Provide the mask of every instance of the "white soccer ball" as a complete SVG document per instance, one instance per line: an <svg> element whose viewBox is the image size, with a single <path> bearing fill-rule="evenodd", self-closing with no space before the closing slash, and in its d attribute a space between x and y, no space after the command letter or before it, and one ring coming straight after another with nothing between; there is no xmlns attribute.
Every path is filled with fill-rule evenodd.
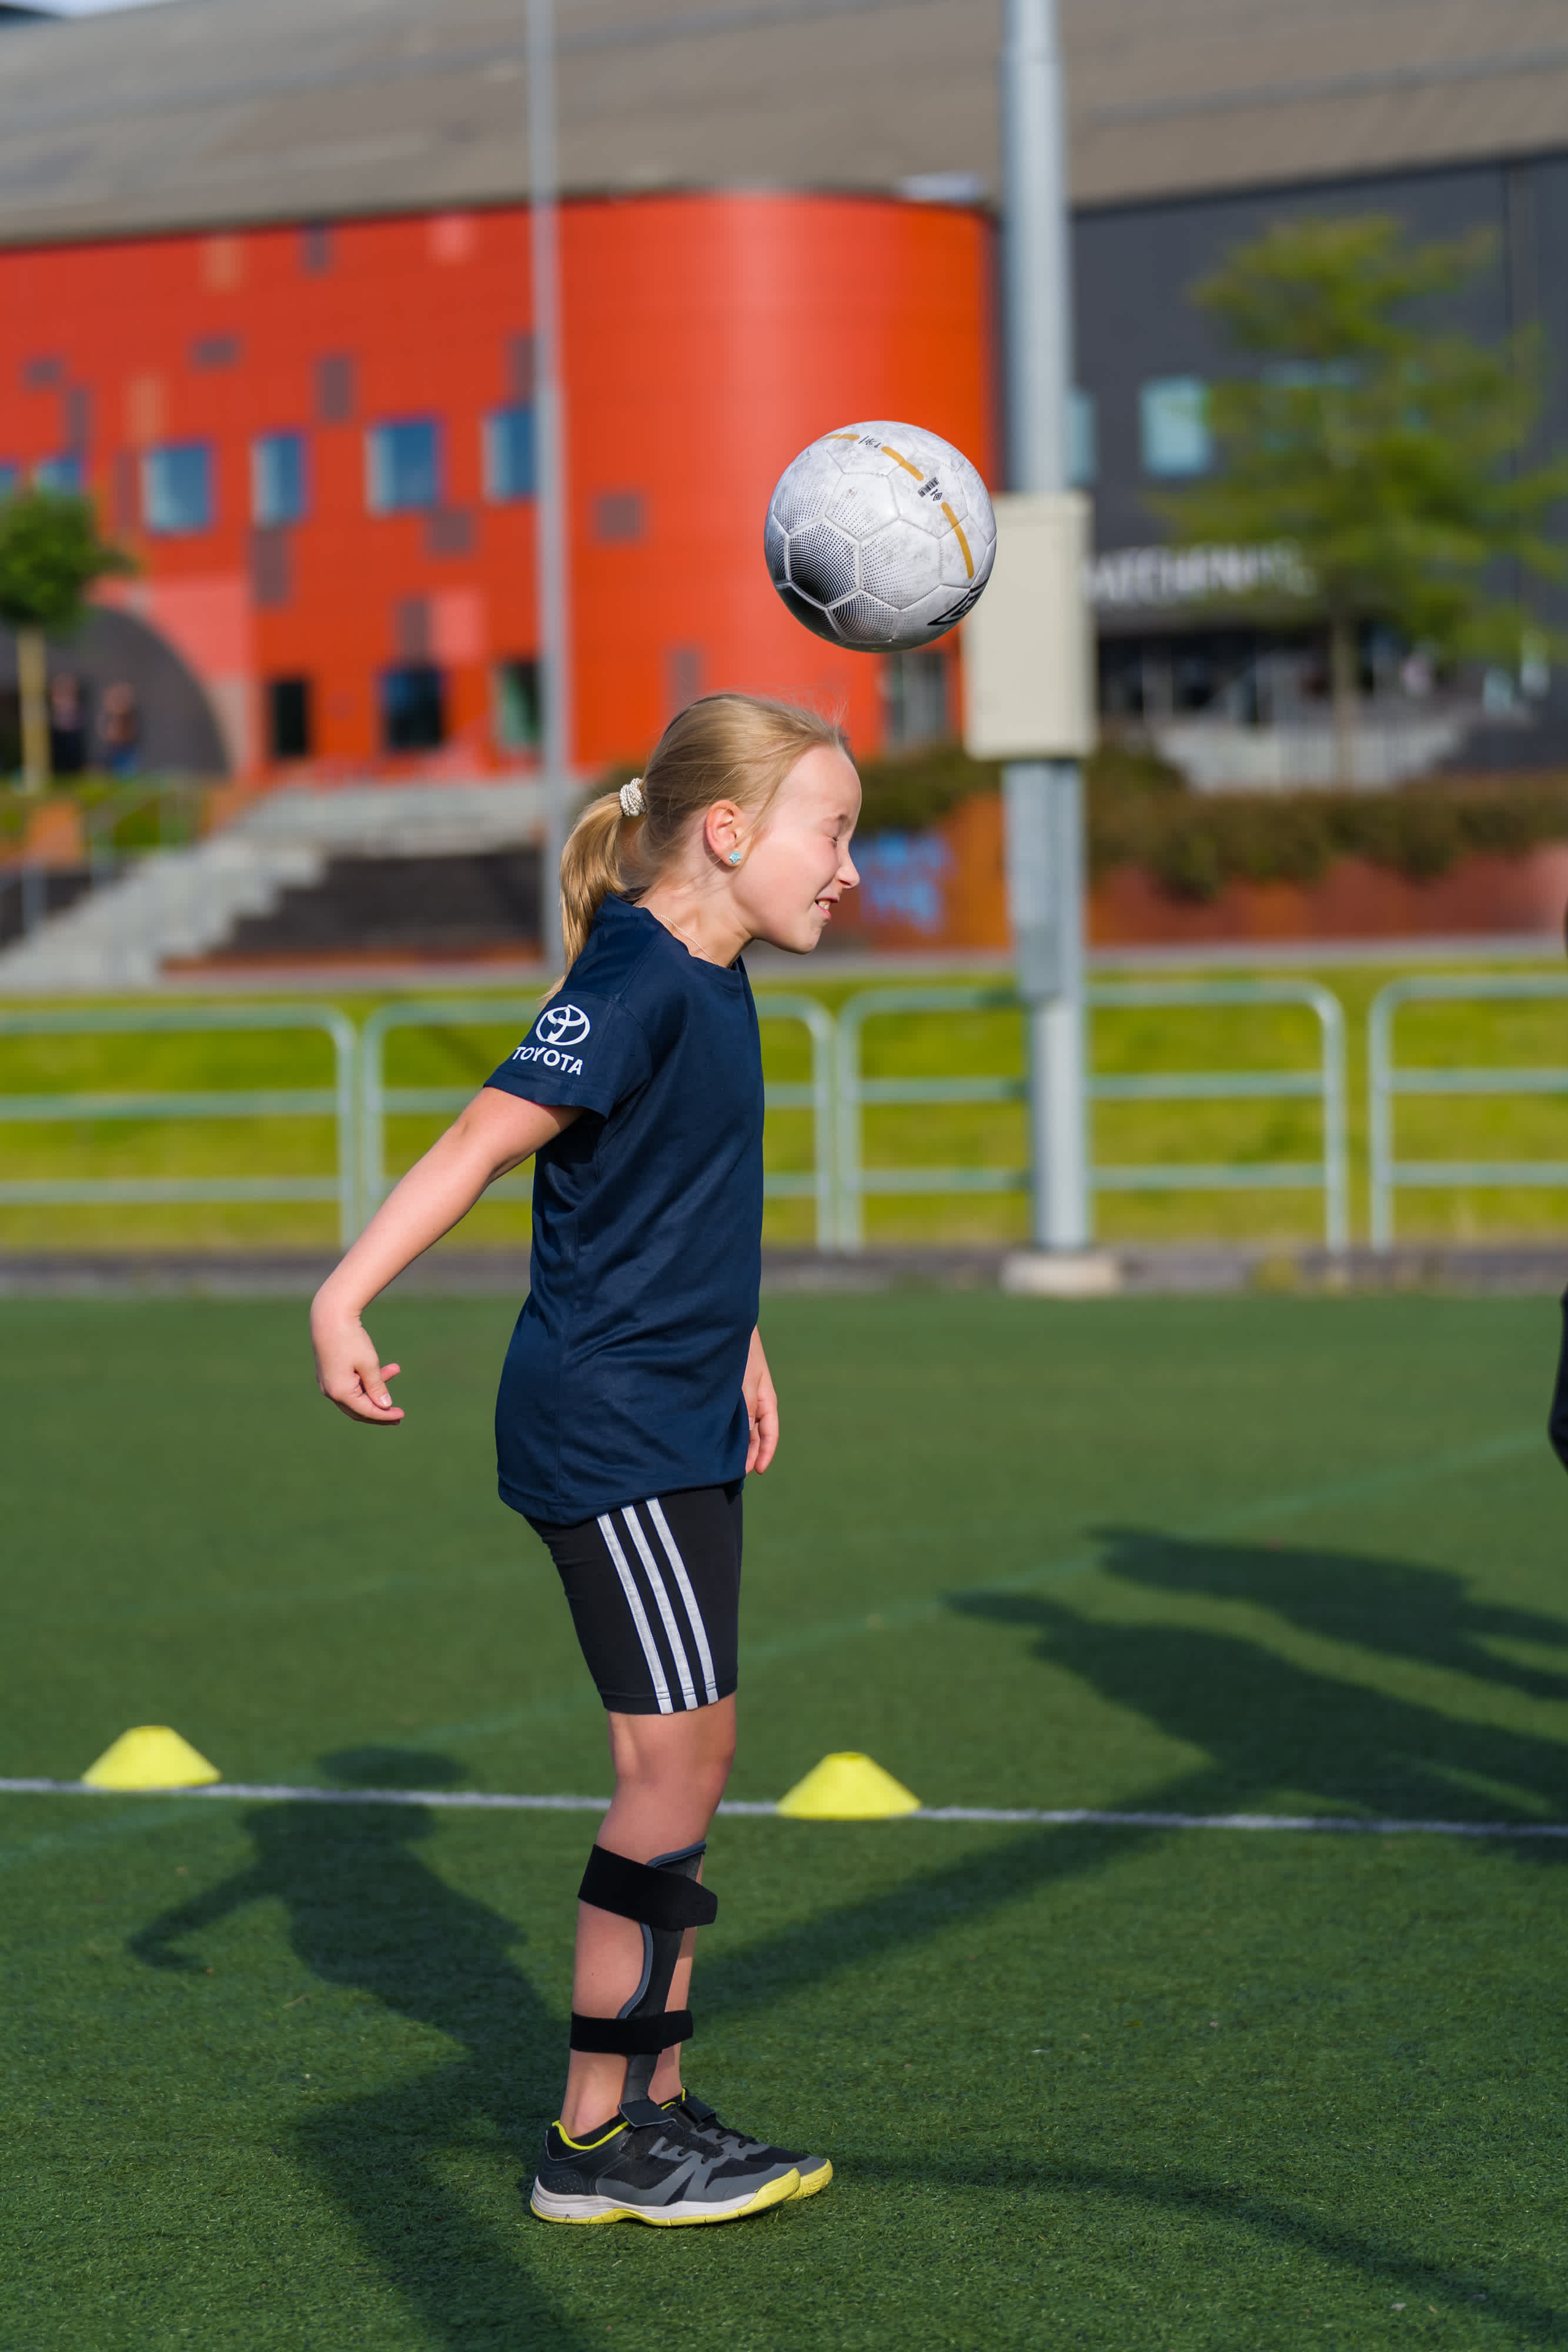
<svg viewBox="0 0 1568 2352"><path fill-rule="evenodd" d="M789 465L771 495L765 530L765 555L771 582L789 611L817 635L856 650L881 651L928 646L954 625L979 599L995 562L996 526L990 500L977 470L959 451L930 431L899 423L878 421L847 425L815 440Z"/></svg>

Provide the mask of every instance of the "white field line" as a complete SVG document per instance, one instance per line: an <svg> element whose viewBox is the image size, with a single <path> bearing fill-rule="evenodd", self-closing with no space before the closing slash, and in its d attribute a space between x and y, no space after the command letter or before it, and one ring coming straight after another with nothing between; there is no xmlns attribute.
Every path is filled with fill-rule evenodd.
<svg viewBox="0 0 1568 2352"><path fill-rule="evenodd" d="M1422 1834L1474 1838L1568 1839L1568 1822L1468 1822L1342 1815L1293 1816L1261 1813L1207 1814L1076 1808L1053 1810L953 1806L924 1807L889 1821L1222 1831L1250 1832L1332 1832L1370 1835ZM279 1784L213 1783L181 1790L105 1790L81 1781L35 1778L0 1778L0 1794L52 1794L99 1797L129 1796L351 1805L426 1806L440 1809L552 1811L600 1811L609 1805L606 1797L443 1790L327 1789ZM717 1812L727 1817L779 1818L775 1803L723 1800Z"/></svg>

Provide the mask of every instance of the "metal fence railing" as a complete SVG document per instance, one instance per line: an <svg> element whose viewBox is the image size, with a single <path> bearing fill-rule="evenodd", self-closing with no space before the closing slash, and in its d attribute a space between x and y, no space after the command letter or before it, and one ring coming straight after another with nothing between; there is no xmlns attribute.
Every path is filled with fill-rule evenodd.
<svg viewBox="0 0 1568 2352"><path fill-rule="evenodd" d="M401 1115L455 1116L473 1096L477 1081L457 1086L388 1086L385 1074L388 1036L395 1030L488 1025L525 1036L538 1014L538 998L512 1001L491 999L457 1002L448 999L404 1002L378 1008L366 1021L361 1037L360 1124L360 1218L366 1223L398 1179L386 1166L387 1118ZM795 1021L808 1030L812 1073L806 1082L774 1083L766 1089L768 1109L808 1110L812 1118L811 1165L803 1171L770 1171L763 1181L766 1198L812 1198L819 1247L833 1245L832 1148L834 1024L831 1013L813 999L768 993L756 998L759 1022ZM486 1198L528 1199L531 1191L531 1175L520 1174L500 1180L490 1187Z"/></svg>
<svg viewBox="0 0 1568 2352"><path fill-rule="evenodd" d="M0 1124L42 1124L328 1118L333 1122L335 1166L329 1176L47 1177L0 1180L0 1205L100 1206L329 1202L337 1204L340 1237L345 1247L357 1232L353 1074L357 1044L353 1025L340 1011L311 1006L272 1005L177 1008L0 1009L0 1037L116 1035L129 1037L198 1032L316 1031L329 1039L333 1055L333 1084L327 1087L46 1091L38 1093L0 1092Z"/></svg>
<svg viewBox="0 0 1568 2352"><path fill-rule="evenodd" d="M18 1176L0 1178L0 1206L130 1206L186 1203L333 1202L346 1244L396 1181L387 1167L387 1119L406 1114L450 1117L471 1097L474 1084L389 1086L386 1076L388 1038L398 1029L473 1026L525 1034L538 1009L532 998L410 1001L379 1008L358 1034L342 1012L311 1005L0 1009L0 1037L153 1037L176 1032L319 1032L332 1046L333 1083L319 1087L0 1092L0 1127L97 1122L329 1118L335 1141L333 1171L318 1175ZM836 1016L810 996L764 993L756 1000L761 1023L798 1023L810 1039L810 1076L769 1085L768 1109L810 1114L808 1164L769 1171L767 1197L811 1200L819 1248L853 1251L864 1245L865 1201L874 1195L1022 1193L1030 1182L1025 1166L866 1165L865 1114L881 1107L1023 1102L1024 1076L953 1068L936 1075L865 1075L867 1024L904 1015L1020 1011L1010 986L874 989L851 997ZM1096 1072L1089 1082L1093 1104L1297 1100L1317 1105L1322 1140L1315 1157L1092 1164L1094 1192L1310 1189L1322 1194L1324 1238L1333 1250L1347 1244L1344 1019L1334 994L1307 981L1096 982L1087 993L1091 1011L1299 1007L1317 1024L1318 1053L1311 1066ZM1406 1189L1568 1187L1568 1160L1399 1159L1395 1149L1396 1104L1411 1097L1568 1097L1568 1066L1472 1068L1400 1065L1396 1058L1396 1015L1409 1003L1568 1002L1568 979L1546 974L1402 977L1380 991L1368 1013L1371 1237L1377 1248L1393 1244L1398 1192ZM527 1197L527 1176L494 1187L502 1195Z"/></svg>
<svg viewBox="0 0 1568 2352"><path fill-rule="evenodd" d="M1234 1191L1265 1189L1321 1190L1325 1245L1333 1252L1346 1248L1349 1239L1343 1013L1336 996L1311 982L1235 980L1195 982L1110 982L1092 984L1087 992L1091 1009L1299 1006L1313 1015L1319 1031L1319 1055L1316 1068L1273 1067L1255 1070L1124 1073L1092 1077L1089 1090L1093 1102L1129 1102L1315 1100L1320 1108L1322 1139L1320 1155L1312 1161L1247 1160L1207 1164L1180 1161L1091 1166L1095 1192Z"/></svg>
<svg viewBox="0 0 1568 2352"><path fill-rule="evenodd" d="M852 997L840 1009L838 1018L837 1213L835 1244L840 1250L857 1251L864 1243L864 1202L868 1196L979 1192L1011 1193L1028 1190L1028 1168L984 1165L961 1167L916 1165L867 1168L864 1160L863 1114L867 1108L1022 1101L1027 1090L1023 1077L977 1074L925 1076L865 1077L862 1067L864 1030L868 1022L907 1013L964 1013L1017 1008L1019 1001L1012 988L972 986L872 990Z"/></svg>
<svg viewBox="0 0 1568 2352"><path fill-rule="evenodd" d="M774 1081L766 1089L767 1108L809 1110L811 1119L811 1163L806 1171L769 1171L764 1177L764 1196L769 1199L810 1198L814 1204L814 1233L819 1250L834 1248L837 1227L834 1175L835 1068L838 1039L837 1023L828 1009L810 997L768 992L755 998L759 1023L773 1021L798 1023L806 1030L810 1043L810 1076L807 1081Z"/></svg>
<svg viewBox="0 0 1568 2352"><path fill-rule="evenodd" d="M1339 1251L1348 1241L1343 1014L1333 992L1310 982L1220 981L1205 982L1102 982L1087 991L1090 1009L1298 1005L1314 1015L1320 1036L1316 1067L1112 1074L1090 1078L1092 1101L1160 1101L1315 1099L1320 1105L1322 1138L1321 1154L1312 1161L1250 1159L1217 1163L1092 1164L1093 1191L1322 1190L1326 1245ZM837 1246L852 1251L864 1245L864 1201L874 1194L1019 1193L1029 1189L1030 1170L1002 1165L867 1167L864 1160L863 1114L868 1108L1020 1101L1028 1090L1025 1077L998 1075L868 1077L863 1073L863 1034L867 1022L907 1013L969 1013L1021 1007L1010 987L877 989L849 999L839 1013Z"/></svg>
<svg viewBox="0 0 1568 2352"><path fill-rule="evenodd" d="M371 1013L361 1032L360 1097L360 1223L366 1223L399 1178L386 1168L386 1123L389 1117L413 1115L453 1117L474 1097L479 1079L458 1085L387 1086L385 1076L387 1037L394 1031L482 1026L510 1031L517 1038L526 1035L538 1015L538 997L517 1000L410 1000L382 1006ZM502 1177L489 1187L486 1199L528 1199L531 1194L531 1173Z"/></svg>
<svg viewBox="0 0 1568 2352"><path fill-rule="evenodd" d="M1544 974L1479 976L1430 974L1405 977L1389 983L1375 997L1368 1013L1370 1231L1374 1248L1388 1250L1395 1239L1396 1193L1408 1189L1568 1187L1568 1160L1400 1160L1396 1152L1395 1104L1401 1097L1568 1096L1568 1068L1545 1065L1523 1067L1400 1066L1395 1058L1395 1019L1402 1005L1417 1002L1455 1003L1568 1001L1568 979Z"/></svg>

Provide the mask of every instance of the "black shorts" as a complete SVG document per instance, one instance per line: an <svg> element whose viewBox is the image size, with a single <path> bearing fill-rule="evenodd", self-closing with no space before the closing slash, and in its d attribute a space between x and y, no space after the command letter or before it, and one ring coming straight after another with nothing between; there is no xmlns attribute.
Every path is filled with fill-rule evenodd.
<svg viewBox="0 0 1568 2352"><path fill-rule="evenodd" d="M737 1622L742 1546L742 1481L728 1486L691 1488L623 1506L570 1527L529 1520L549 1549L560 1575L583 1654L606 1709L631 1714L666 1714L710 1705L736 1691L737 1676Z"/></svg>

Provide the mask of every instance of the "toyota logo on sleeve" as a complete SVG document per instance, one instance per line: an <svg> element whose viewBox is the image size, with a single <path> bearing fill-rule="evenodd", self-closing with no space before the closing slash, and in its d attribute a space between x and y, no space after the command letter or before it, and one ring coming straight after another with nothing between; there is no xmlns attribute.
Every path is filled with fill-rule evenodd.
<svg viewBox="0 0 1568 2352"><path fill-rule="evenodd" d="M589 1017L576 1006L563 1003L550 1006L541 1015L536 1025L536 1034L548 1045L558 1047L579 1045L590 1034L591 1024Z"/></svg>
<svg viewBox="0 0 1568 2352"><path fill-rule="evenodd" d="M574 1076L582 1076L582 1060L570 1050L588 1037L591 1025L589 1016L579 1008L567 1003L549 1005L538 1019L533 1035L539 1042L525 1044L515 1050L511 1058L524 1064L534 1063Z"/></svg>

